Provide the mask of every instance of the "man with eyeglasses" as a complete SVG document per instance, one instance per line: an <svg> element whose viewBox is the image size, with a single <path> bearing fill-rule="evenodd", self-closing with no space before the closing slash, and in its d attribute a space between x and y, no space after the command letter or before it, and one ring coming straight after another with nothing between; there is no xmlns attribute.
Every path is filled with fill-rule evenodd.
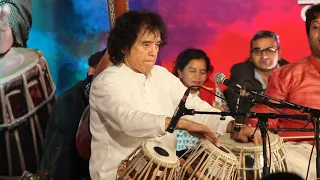
<svg viewBox="0 0 320 180"><path fill-rule="evenodd" d="M271 73L274 69L283 65L287 64L289 63L281 58L280 42L279 37L276 33L266 30L261 30L255 34L252 38L250 42L250 58L244 62L233 65L231 69L231 74L230 79L231 81L241 85L245 83L247 88L252 90L259 91L264 91L268 84L268 79ZM226 99L231 112L236 112L237 100L240 95L227 88L225 93ZM244 105L244 110L248 112L253 105L253 102L248 101Z"/></svg>

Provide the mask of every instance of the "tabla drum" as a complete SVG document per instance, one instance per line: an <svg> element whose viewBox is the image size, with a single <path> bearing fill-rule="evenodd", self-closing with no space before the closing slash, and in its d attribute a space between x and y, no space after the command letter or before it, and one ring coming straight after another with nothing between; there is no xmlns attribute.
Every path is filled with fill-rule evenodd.
<svg viewBox="0 0 320 180"><path fill-rule="evenodd" d="M140 147L139 147L133 152L124 160L120 164L118 170L119 179L128 180L177 180L178 171L179 167L179 159L174 152L160 144L160 142L150 140L142 143Z"/></svg>
<svg viewBox="0 0 320 180"><path fill-rule="evenodd" d="M216 146L208 140L201 139L197 145L197 146L193 148L188 151L180 158L181 168L179 172L179 179L188 180L207 179L205 180L218 179L224 179L229 180L235 178L236 169L238 165L238 161L236 156L231 151L226 148L222 146L218 147Z"/></svg>
<svg viewBox="0 0 320 180"><path fill-rule="evenodd" d="M256 145L252 143L245 143L237 142L230 138L230 134L219 137L222 144L229 149L238 157L239 161L239 165L237 169L237 180L244 179L250 180L253 179L262 179L263 163L263 150L262 145ZM281 172L287 172L286 155L286 150L284 146L283 140L277 135L272 133L268 133L270 138L269 140L271 148L271 166L270 173ZM268 168L270 165L270 153L268 143L267 146Z"/></svg>
<svg viewBox="0 0 320 180"><path fill-rule="evenodd" d="M50 112L55 99L55 86L52 80L47 63L43 55L40 51L24 48L12 48L7 53L0 58L0 100L1 104L0 113L0 179L4 179L21 176L25 170L32 172L36 172L40 162L46 127Z"/></svg>
<svg viewBox="0 0 320 180"><path fill-rule="evenodd" d="M91 142L92 136L90 130L89 124L90 114L90 105L88 105L85 109L83 113L77 130L76 139L76 146L80 156L85 160L89 161L91 154Z"/></svg>

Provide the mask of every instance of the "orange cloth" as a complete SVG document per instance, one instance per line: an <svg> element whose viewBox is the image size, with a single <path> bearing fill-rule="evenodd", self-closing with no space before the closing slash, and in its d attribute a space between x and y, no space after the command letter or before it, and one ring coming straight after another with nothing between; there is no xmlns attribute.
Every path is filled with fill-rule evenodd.
<svg viewBox="0 0 320 180"><path fill-rule="evenodd" d="M318 60L313 56L308 56L299 61L295 63L289 64L275 70L274 71L269 78L269 83L267 88L265 94L276 98L283 99L292 103L300 105L317 109L320 109L320 60ZM268 124L268 128L301 128L305 126L307 122L302 120L284 119L269 119ZM282 112L286 114L300 114L299 110L283 109L277 111L262 104L258 104L251 109L252 112L256 112L267 113L267 112L276 113ZM279 135L286 140L285 136L286 137L301 136L312 136L315 134L312 132L284 132L279 131ZM246 122L248 124L255 125L258 119L247 119ZM307 139L296 138L298 139L289 139L294 141L307 140ZM310 122L306 128L313 128L313 126ZM312 138L308 139L311 140Z"/></svg>
<svg viewBox="0 0 320 180"><path fill-rule="evenodd" d="M211 105L213 105L213 103L215 100L215 96L202 88L199 89L200 98L205 101L209 103ZM214 82L210 80L207 80L203 85L203 87L212 92L212 93L216 93L216 86Z"/></svg>

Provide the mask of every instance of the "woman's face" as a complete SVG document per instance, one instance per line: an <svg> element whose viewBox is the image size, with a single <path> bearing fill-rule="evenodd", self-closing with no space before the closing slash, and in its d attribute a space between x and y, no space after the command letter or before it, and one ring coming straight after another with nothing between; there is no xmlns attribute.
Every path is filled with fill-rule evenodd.
<svg viewBox="0 0 320 180"><path fill-rule="evenodd" d="M206 63L204 59L192 59L182 71L180 70L178 70L178 76L184 84L184 85L188 87L193 86L202 86L203 84L207 79L207 72Z"/></svg>

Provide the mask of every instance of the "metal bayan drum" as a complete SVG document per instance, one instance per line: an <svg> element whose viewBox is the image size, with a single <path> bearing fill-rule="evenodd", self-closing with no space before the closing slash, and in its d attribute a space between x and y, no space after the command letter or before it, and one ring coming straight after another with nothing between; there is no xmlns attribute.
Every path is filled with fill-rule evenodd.
<svg viewBox="0 0 320 180"><path fill-rule="evenodd" d="M0 103L1 101L0 113L0 179L6 179L21 176L25 170L32 172L36 171L40 162L46 127L52 105L55 99L55 87L51 77L47 63L41 52L35 50L24 48L12 48L4 56L0 57Z"/></svg>
<svg viewBox="0 0 320 180"><path fill-rule="evenodd" d="M91 142L92 136L90 130L89 124L90 118L90 105L88 105L85 109L81 117L81 119L79 123L76 135L76 145L79 155L85 160L89 161L91 154Z"/></svg>
<svg viewBox="0 0 320 180"><path fill-rule="evenodd" d="M157 141L150 140L142 143L142 145L138 148L124 160L120 164L118 170L118 174L122 180L177 180L179 165L179 158L169 149L165 147Z"/></svg>
<svg viewBox="0 0 320 180"><path fill-rule="evenodd" d="M184 180L195 180L200 179L198 180L224 179L229 180L235 178L236 169L238 165L238 161L236 156L229 150L223 147L224 146L217 147L208 140L201 139L195 148L189 150L182 156L180 161L182 166L179 172L179 179Z"/></svg>
<svg viewBox="0 0 320 180"><path fill-rule="evenodd" d="M263 152L262 145L256 145L252 143L246 143L236 142L230 138L230 134L219 137L222 144L229 149L238 157L239 161L239 165L237 169L237 180L244 179L250 180L253 179L262 179L263 163ZM285 172L288 170L286 162L286 152L283 141L278 135L272 133L268 133L270 138L269 140L271 148L271 166L270 173L281 172ZM267 145L268 168L270 165L270 156L268 143Z"/></svg>

